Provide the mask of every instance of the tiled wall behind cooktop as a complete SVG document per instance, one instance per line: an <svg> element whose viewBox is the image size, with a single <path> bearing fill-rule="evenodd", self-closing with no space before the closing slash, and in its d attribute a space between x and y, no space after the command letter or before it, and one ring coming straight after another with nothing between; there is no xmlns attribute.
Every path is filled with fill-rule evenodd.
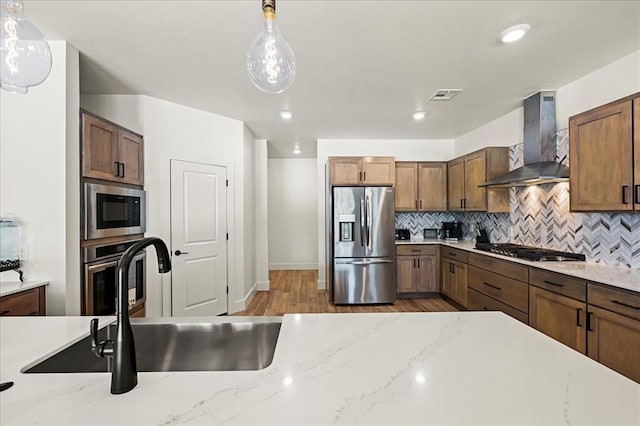
<svg viewBox="0 0 640 426"><path fill-rule="evenodd" d="M640 213L570 213L569 208L569 183L563 183L524 187L510 188L510 214L493 214L465 212L459 213L396 213L396 228L409 228L413 236L422 236L422 228L439 228L442 221L462 221L465 238L472 238L472 224L479 223L488 230L492 242L511 242L580 253L584 254L589 261L613 265L621 265L640 270ZM565 128L557 133L556 160L568 165L568 132ZM510 170L523 165L522 144L510 147ZM509 227L513 229L513 237L509 237Z"/></svg>

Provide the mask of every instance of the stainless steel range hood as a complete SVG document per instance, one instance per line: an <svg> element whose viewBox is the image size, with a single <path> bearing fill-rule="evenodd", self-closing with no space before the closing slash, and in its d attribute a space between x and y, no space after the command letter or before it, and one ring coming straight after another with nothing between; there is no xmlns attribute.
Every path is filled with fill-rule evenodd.
<svg viewBox="0 0 640 426"><path fill-rule="evenodd" d="M554 138L556 128L555 117L555 92L547 91L537 93L524 100L524 166L513 170L506 174L479 185L485 187L506 187L535 185L547 183L567 181L569 177L569 168L555 161L556 149Z"/></svg>

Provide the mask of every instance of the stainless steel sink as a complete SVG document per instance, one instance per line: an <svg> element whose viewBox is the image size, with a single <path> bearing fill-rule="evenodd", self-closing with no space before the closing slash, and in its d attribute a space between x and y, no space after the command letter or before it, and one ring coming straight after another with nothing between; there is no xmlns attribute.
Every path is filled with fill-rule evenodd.
<svg viewBox="0 0 640 426"><path fill-rule="evenodd" d="M240 321L226 322L150 323L132 324L135 340L138 372L192 371L228 371L259 370L271 365L282 321L276 318L269 321ZM86 337L37 364L23 368L22 373L68 373L111 372L111 359L99 359L92 353L90 337ZM115 324L99 329L99 340L111 339L115 331Z"/></svg>

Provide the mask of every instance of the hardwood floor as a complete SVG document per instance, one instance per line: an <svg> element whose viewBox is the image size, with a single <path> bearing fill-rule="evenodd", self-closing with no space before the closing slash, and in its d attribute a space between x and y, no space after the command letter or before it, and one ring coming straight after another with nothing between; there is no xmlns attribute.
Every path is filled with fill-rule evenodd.
<svg viewBox="0 0 640 426"><path fill-rule="evenodd" d="M318 270L274 270L269 273L271 291L258 291L245 311L238 312L234 315L265 316L280 316L286 313L359 313L382 312L432 312L459 311L456 307L441 298L397 299L393 305L335 305L329 301L327 291L317 289Z"/></svg>

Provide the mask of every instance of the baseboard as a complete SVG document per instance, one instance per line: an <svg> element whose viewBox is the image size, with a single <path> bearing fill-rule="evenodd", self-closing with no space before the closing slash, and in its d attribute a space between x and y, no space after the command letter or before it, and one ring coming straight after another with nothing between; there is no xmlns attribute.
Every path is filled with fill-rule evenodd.
<svg viewBox="0 0 640 426"><path fill-rule="evenodd" d="M320 290L326 290L326 280L318 280L317 283L317 288Z"/></svg>
<svg viewBox="0 0 640 426"><path fill-rule="evenodd" d="M250 290L246 296L242 299L234 301L229 304L228 309L229 310L228 314L233 314L245 310L248 305L254 297L258 288L258 283L255 283Z"/></svg>
<svg viewBox="0 0 640 426"><path fill-rule="evenodd" d="M318 263L272 263L268 265L269 270L318 270Z"/></svg>
<svg viewBox="0 0 640 426"><path fill-rule="evenodd" d="M268 280L266 281L261 281L256 283L257 292L258 291L269 291L270 289L270 281Z"/></svg>

